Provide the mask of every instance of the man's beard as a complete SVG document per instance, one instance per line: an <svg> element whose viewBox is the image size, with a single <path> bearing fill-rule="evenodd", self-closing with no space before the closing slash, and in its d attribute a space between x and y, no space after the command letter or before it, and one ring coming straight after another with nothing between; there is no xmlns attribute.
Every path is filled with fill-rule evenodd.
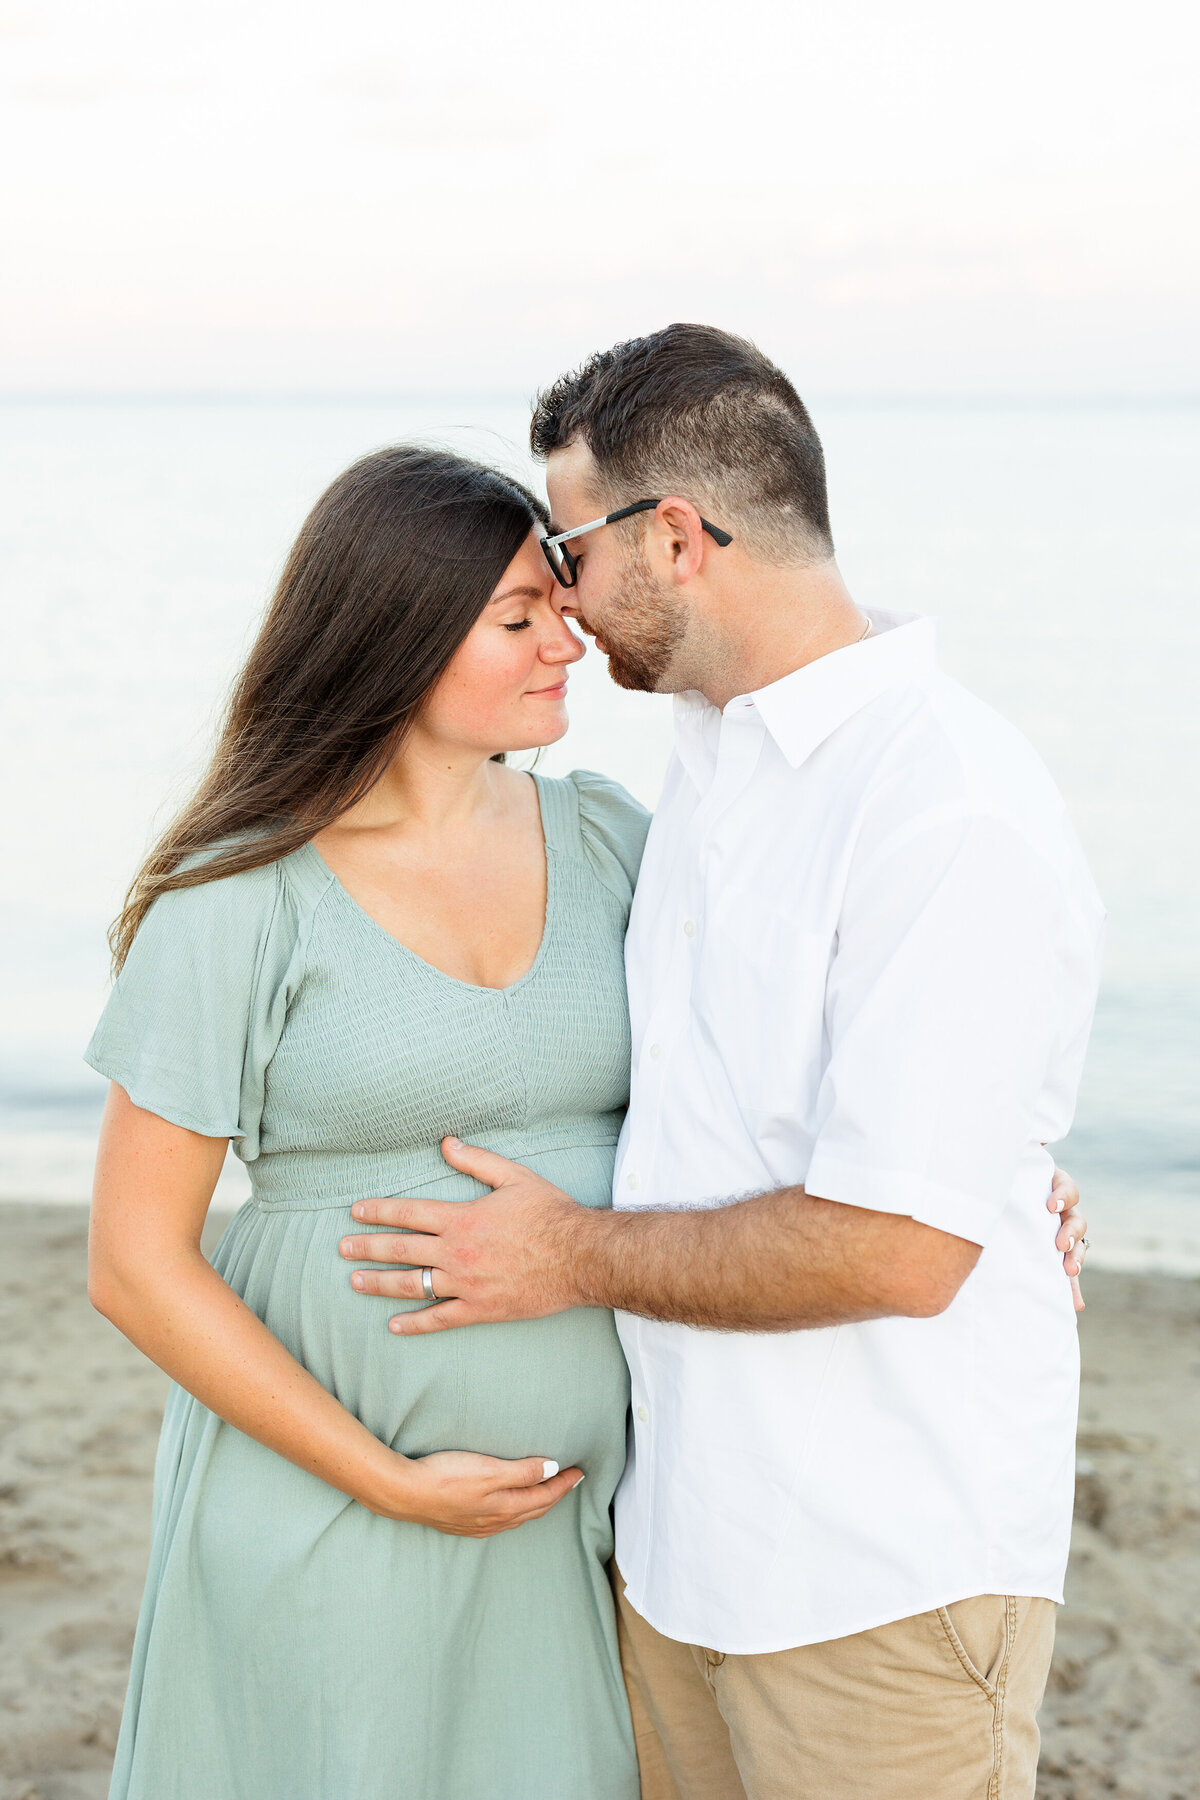
<svg viewBox="0 0 1200 1800"><path fill-rule="evenodd" d="M669 589L657 583L647 568L640 546L630 550L619 579L619 596L611 604L599 633L609 660L609 674L616 684L626 689L649 692L663 691L660 685L686 633L686 610Z"/></svg>

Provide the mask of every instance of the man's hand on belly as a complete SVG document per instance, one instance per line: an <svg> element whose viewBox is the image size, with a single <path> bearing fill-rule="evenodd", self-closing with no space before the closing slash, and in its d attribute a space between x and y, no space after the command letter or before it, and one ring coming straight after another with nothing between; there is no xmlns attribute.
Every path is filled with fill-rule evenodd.
<svg viewBox="0 0 1200 1800"><path fill-rule="evenodd" d="M436 1304L391 1319L390 1328L399 1335L413 1335L469 1324L542 1317L591 1303L578 1285L579 1247L595 1214L526 1167L448 1137L441 1150L450 1166L492 1187L491 1194L471 1203L416 1199L375 1199L356 1203L351 1210L356 1223L404 1229L343 1238L339 1251L347 1261L385 1264L391 1267L356 1271L350 1281L357 1292L410 1300L428 1299L421 1270L430 1269Z"/></svg>
<svg viewBox="0 0 1200 1800"><path fill-rule="evenodd" d="M339 1249L346 1260L393 1265L391 1270L357 1270L350 1279L356 1291L401 1299L438 1301L389 1320L397 1335L417 1335L464 1325L538 1318L580 1306L610 1307L717 1329L786 1330L896 1314L922 1316L945 1309L978 1256L979 1248L903 1217L859 1211L788 1190L700 1211L628 1213L586 1208L526 1167L448 1137L441 1150L450 1165L491 1187L493 1193L470 1203L387 1197L355 1203L351 1215L365 1225L403 1228L402 1235L381 1232L344 1238ZM427 1293L422 1270L429 1270L434 1294Z"/></svg>
<svg viewBox="0 0 1200 1800"><path fill-rule="evenodd" d="M448 1137L441 1148L448 1163L494 1190L477 1201L453 1203L421 1199L377 1199L356 1203L352 1216L364 1225L404 1228L343 1239L340 1252L346 1260L391 1266L356 1271L351 1278L356 1291L407 1300L440 1302L391 1319L392 1331L413 1336L462 1325L542 1317L580 1306L608 1307L717 1330L793 1330L889 1316L932 1317L950 1305L979 1256L979 1245L898 1214L864 1210L790 1188L700 1210L627 1213L585 1207L526 1167ZM1047 1205L1062 1216L1057 1239L1069 1278L1078 1276L1084 1220L1072 1207L1074 1185L1061 1176Z"/></svg>

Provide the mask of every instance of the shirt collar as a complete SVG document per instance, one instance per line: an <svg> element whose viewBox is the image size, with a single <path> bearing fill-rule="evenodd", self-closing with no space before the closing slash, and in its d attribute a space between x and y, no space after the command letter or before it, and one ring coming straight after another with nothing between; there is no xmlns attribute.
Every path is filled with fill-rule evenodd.
<svg viewBox="0 0 1200 1800"><path fill-rule="evenodd" d="M936 666L936 628L934 620L918 615L863 608L874 629L870 638L827 654L756 691L733 698L721 713L694 690L675 696L676 747L688 772L701 788L713 777L722 723L756 712L789 763L798 768L839 726L888 689L923 676Z"/></svg>

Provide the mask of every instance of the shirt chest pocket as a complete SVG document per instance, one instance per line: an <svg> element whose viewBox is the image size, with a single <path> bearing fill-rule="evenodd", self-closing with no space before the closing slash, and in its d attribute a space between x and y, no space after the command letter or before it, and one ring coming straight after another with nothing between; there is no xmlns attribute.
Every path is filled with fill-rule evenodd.
<svg viewBox="0 0 1200 1800"><path fill-rule="evenodd" d="M782 909L758 909L752 923L738 926L719 925L716 940L707 939L696 991L697 1014L711 1038L710 1048L719 1057L742 1115L760 1125L770 1118L788 1120L802 1130L812 1110L826 1056L824 1017L826 983L834 947L829 933L801 930L793 916Z"/></svg>

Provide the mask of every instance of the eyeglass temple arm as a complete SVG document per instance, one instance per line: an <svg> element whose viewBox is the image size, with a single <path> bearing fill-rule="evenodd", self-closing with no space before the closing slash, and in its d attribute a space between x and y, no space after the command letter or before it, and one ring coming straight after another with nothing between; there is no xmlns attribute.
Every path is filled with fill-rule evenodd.
<svg viewBox="0 0 1200 1800"><path fill-rule="evenodd" d="M647 499L621 509L606 516L604 523L613 523L641 512L654 509L662 502L657 499ZM733 541L731 534L701 517L700 522L703 529L711 535L720 547L725 547Z"/></svg>

